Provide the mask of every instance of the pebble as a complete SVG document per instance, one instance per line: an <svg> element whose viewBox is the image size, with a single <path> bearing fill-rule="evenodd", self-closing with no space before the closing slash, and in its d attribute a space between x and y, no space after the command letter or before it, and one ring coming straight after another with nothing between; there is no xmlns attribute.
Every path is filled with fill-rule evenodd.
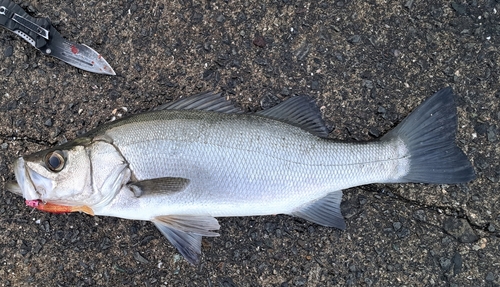
<svg viewBox="0 0 500 287"><path fill-rule="evenodd" d="M318 90L320 86L319 82L317 81L312 81L311 85L311 89L316 90Z"/></svg>
<svg viewBox="0 0 500 287"><path fill-rule="evenodd" d="M37 10L34 6L30 5L28 5L28 7L26 9L29 13L34 14L38 11Z"/></svg>
<svg viewBox="0 0 500 287"><path fill-rule="evenodd" d="M260 57L256 57L258 58L255 58L254 62L259 65L262 66L266 66L268 63L266 59Z"/></svg>
<svg viewBox="0 0 500 287"><path fill-rule="evenodd" d="M139 63L135 63L134 67L137 72L141 72L143 68L142 67Z"/></svg>
<svg viewBox="0 0 500 287"><path fill-rule="evenodd" d="M359 204L363 205L367 203L368 201L365 196L361 195L358 197Z"/></svg>
<svg viewBox="0 0 500 287"><path fill-rule="evenodd" d="M13 100L15 101L11 101L7 103L6 107L7 111L10 111L16 109L18 105L17 101Z"/></svg>
<svg viewBox="0 0 500 287"><path fill-rule="evenodd" d="M454 1L451 5L454 10L460 15L462 15L460 16L466 15L466 8L464 4L460 4L455 2Z"/></svg>
<svg viewBox="0 0 500 287"><path fill-rule="evenodd" d="M393 222L393 227L395 231L399 230L402 226L401 222Z"/></svg>
<svg viewBox="0 0 500 287"><path fill-rule="evenodd" d="M488 226L488 231L491 232L495 232L496 231L495 227L491 222Z"/></svg>
<svg viewBox="0 0 500 287"><path fill-rule="evenodd" d="M474 126L474 130L479 134L482 135L486 135L488 129L488 125L484 123L478 123Z"/></svg>
<svg viewBox="0 0 500 287"><path fill-rule="evenodd" d="M149 263L149 261L147 259L140 255L140 253L136 251L136 252L133 253L133 258L137 261L143 263Z"/></svg>
<svg viewBox="0 0 500 287"><path fill-rule="evenodd" d="M264 110L272 107L278 104L279 104L280 101L278 97L270 93L268 93L262 97L260 101L261 108Z"/></svg>
<svg viewBox="0 0 500 287"><path fill-rule="evenodd" d="M203 19L203 14L195 12L192 15L191 20L192 22L197 23L201 23Z"/></svg>
<svg viewBox="0 0 500 287"><path fill-rule="evenodd" d="M46 61L45 65L50 68L54 68L55 67L55 63L51 61L47 62Z"/></svg>
<svg viewBox="0 0 500 287"><path fill-rule="evenodd" d="M446 232L462 243L471 243L476 241L479 239L472 228L467 221L468 220L450 217L444 221L443 226Z"/></svg>
<svg viewBox="0 0 500 287"><path fill-rule="evenodd" d="M486 248L487 244L487 239L485 238L481 238L481 240L480 238L476 244L472 246L472 249L476 251Z"/></svg>
<svg viewBox="0 0 500 287"><path fill-rule="evenodd" d="M453 268L454 273L455 275L460 273L462 270L462 264L463 262L461 254L457 252L458 253L455 253L452 260L454 265Z"/></svg>
<svg viewBox="0 0 500 287"><path fill-rule="evenodd" d="M5 57L9 57L12 56L13 52L13 47L9 45L4 51L4 55Z"/></svg>
<svg viewBox="0 0 500 287"><path fill-rule="evenodd" d="M221 23L225 22L225 16L221 14L222 15L219 15L216 19L217 22Z"/></svg>
<svg viewBox="0 0 500 287"><path fill-rule="evenodd" d="M242 23L243 21L244 23L247 19L247 17L245 13L241 12L240 12L237 17L238 22Z"/></svg>
<svg viewBox="0 0 500 287"><path fill-rule="evenodd" d="M42 243L41 245L38 241L33 247L33 250L32 250L34 254L38 254L42 248Z"/></svg>
<svg viewBox="0 0 500 287"><path fill-rule="evenodd" d="M414 212L413 217L418 220L422 222L426 222L426 215L424 210L418 210Z"/></svg>
<svg viewBox="0 0 500 287"><path fill-rule="evenodd" d="M490 281L490 282L495 280L495 277L493 273L492 272L488 272L485 279L486 281Z"/></svg>
<svg viewBox="0 0 500 287"><path fill-rule="evenodd" d="M409 236L410 234L410 230L407 228L401 228L401 229L397 231L397 234L399 238L404 238Z"/></svg>
<svg viewBox="0 0 500 287"><path fill-rule="evenodd" d="M295 51L295 55L298 61L301 61L305 59L308 55L313 45L306 42L305 42Z"/></svg>
<svg viewBox="0 0 500 287"><path fill-rule="evenodd" d="M337 53L335 53L335 55L336 59L342 62L344 59L342 55L343 54Z"/></svg>
<svg viewBox="0 0 500 287"><path fill-rule="evenodd" d="M203 49L208 52L210 52L211 51L213 46L212 46L210 42L205 42L203 45Z"/></svg>
<svg viewBox="0 0 500 287"><path fill-rule="evenodd" d="M363 82L363 84L362 85L367 88L370 89L372 89L374 87L373 82L374 81L364 79Z"/></svg>
<svg viewBox="0 0 500 287"><path fill-rule="evenodd" d="M104 237L100 244L101 251L102 250L106 250L110 248L111 246L112 248L112 243L110 239L108 237Z"/></svg>
<svg viewBox="0 0 500 287"><path fill-rule="evenodd" d="M281 91L280 94L284 96L289 96L291 94L288 88L284 87Z"/></svg>
<svg viewBox="0 0 500 287"><path fill-rule="evenodd" d="M294 283L295 286L302 286L306 285L307 281L307 279L303 277L300 277L296 279Z"/></svg>
<svg viewBox="0 0 500 287"><path fill-rule="evenodd" d="M439 260L441 268L444 270L448 270L451 264L451 260L447 258L441 257Z"/></svg>
<svg viewBox="0 0 500 287"><path fill-rule="evenodd" d="M407 0L404 5L404 7L408 9L409 10L411 10L412 6L414 2L414 0Z"/></svg>
<svg viewBox="0 0 500 287"><path fill-rule="evenodd" d="M6 150L8 147L8 143L2 143L0 146L0 147L2 150Z"/></svg>
<svg viewBox="0 0 500 287"><path fill-rule="evenodd" d="M359 35L354 35L348 38L348 42L353 43L351 44L356 44L360 42L361 42L361 36Z"/></svg>
<svg viewBox="0 0 500 287"><path fill-rule="evenodd" d="M371 128L368 133L375 138L378 138L381 134L381 132L376 128Z"/></svg>
<svg viewBox="0 0 500 287"><path fill-rule="evenodd" d="M298 240L297 243L303 248L307 248L307 244L308 245L305 241L301 240Z"/></svg>
<svg viewBox="0 0 500 287"><path fill-rule="evenodd" d="M349 271L352 272L356 272L357 270L356 266L354 265L350 265L349 267Z"/></svg>
<svg viewBox="0 0 500 287"><path fill-rule="evenodd" d="M259 36L258 36L253 40L253 44L258 47L263 48L266 46L266 42L264 38L265 37Z"/></svg>
<svg viewBox="0 0 500 287"><path fill-rule="evenodd" d="M387 111L384 107L380 106L379 106L377 110L377 113L380 114L386 114Z"/></svg>
<svg viewBox="0 0 500 287"><path fill-rule="evenodd" d="M132 3L129 9L131 14L132 13L133 13L137 11L138 7L135 3Z"/></svg>
<svg viewBox="0 0 500 287"><path fill-rule="evenodd" d="M487 130L487 138L489 142L495 142L497 139L497 130L495 126L493 125L491 126L489 126Z"/></svg>
<svg viewBox="0 0 500 287"><path fill-rule="evenodd" d="M47 119L44 123L45 126L50 127L53 125L52 119L48 118L50 119Z"/></svg>

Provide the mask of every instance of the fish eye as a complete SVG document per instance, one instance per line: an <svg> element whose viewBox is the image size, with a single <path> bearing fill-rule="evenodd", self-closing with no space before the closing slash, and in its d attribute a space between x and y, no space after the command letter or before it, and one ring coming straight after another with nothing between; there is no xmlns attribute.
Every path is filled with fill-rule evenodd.
<svg viewBox="0 0 500 287"><path fill-rule="evenodd" d="M45 159L45 163L48 168L52 171L54 172L58 172L62 170L63 169L65 165L65 160L64 155L61 150L57 150L50 153L48 153Z"/></svg>

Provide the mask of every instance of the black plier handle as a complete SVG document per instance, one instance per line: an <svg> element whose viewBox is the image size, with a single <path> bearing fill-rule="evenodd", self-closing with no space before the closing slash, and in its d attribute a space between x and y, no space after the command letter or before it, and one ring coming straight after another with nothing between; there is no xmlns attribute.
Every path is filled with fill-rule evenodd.
<svg viewBox="0 0 500 287"><path fill-rule="evenodd" d="M34 18L29 15L18 5L12 1L8 0L0 0L0 25L5 27L24 39L32 45L46 54L50 54L51 52L47 45L50 41L52 36L59 33L52 27L50 20L47 18Z"/></svg>

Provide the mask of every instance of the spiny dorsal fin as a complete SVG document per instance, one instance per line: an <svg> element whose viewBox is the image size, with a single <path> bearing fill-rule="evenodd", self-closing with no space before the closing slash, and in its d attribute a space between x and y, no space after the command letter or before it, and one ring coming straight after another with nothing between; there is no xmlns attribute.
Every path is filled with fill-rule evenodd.
<svg viewBox="0 0 500 287"><path fill-rule="evenodd" d="M298 96L288 99L288 100L269 109L257 112L257 115L281 121L301 128L317 136L324 138L328 137L329 131L322 118L319 110L314 101L310 97L304 96Z"/></svg>
<svg viewBox="0 0 500 287"><path fill-rule="evenodd" d="M159 194L168 193L173 193L183 191L188 186L190 181L189 179L172 177L166 177L162 178L158 178L147 180L140 181L131 183L128 185L133 192L136 197Z"/></svg>
<svg viewBox="0 0 500 287"><path fill-rule="evenodd" d="M201 253L201 244L202 236L214 237L220 235L209 230L218 230L220 227L217 220L214 217L206 216L174 215L170 216L161 216L155 217L152 221L160 231L176 248L184 257L189 262L194 265L199 264L199 256Z"/></svg>
<svg viewBox="0 0 500 287"><path fill-rule="evenodd" d="M221 93L206 92L180 99L157 107L153 110L195 110L210 111L224 113L241 113L241 110L235 107L232 103L221 96Z"/></svg>
<svg viewBox="0 0 500 287"><path fill-rule="evenodd" d="M342 198L342 191L338 190L330 193L324 197L305 205L292 213L291 215L302 218L320 225L331 227L335 227L342 230L346 228L345 222L341 213L340 206Z"/></svg>

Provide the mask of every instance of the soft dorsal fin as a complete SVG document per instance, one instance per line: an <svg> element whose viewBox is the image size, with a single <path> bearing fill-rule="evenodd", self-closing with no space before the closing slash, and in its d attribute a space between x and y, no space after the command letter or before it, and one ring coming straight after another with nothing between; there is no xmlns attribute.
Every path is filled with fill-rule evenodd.
<svg viewBox="0 0 500 287"><path fill-rule="evenodd" d="M224 113L241 113L241 110L235 107L232 103L221 96L221 93L206 92L202 93L177 100L169 103L158 106L153 110L195 110L210 111Z"/></svg>
<svg viewBox="0 0 500 287"><path fill-rule="evenodd" d="M342 198L342 191L338 190L330 193L324 197L305 205L297 210L291 213L291 215L296 216L321 225L331 227L335 227L342 230L346 228L345 222L341 213L340 206Z"/></svg>
<svg viewBox="0 0 500 287"><path fill-rule="evenodd" d="M257 112L257 115L281 121L301 128L317 136L324 138L328 137L329 131L322 118L319 110L314 101L310 97L304 96L298 96L288 99L288 100L269 109Z"/></svg>

